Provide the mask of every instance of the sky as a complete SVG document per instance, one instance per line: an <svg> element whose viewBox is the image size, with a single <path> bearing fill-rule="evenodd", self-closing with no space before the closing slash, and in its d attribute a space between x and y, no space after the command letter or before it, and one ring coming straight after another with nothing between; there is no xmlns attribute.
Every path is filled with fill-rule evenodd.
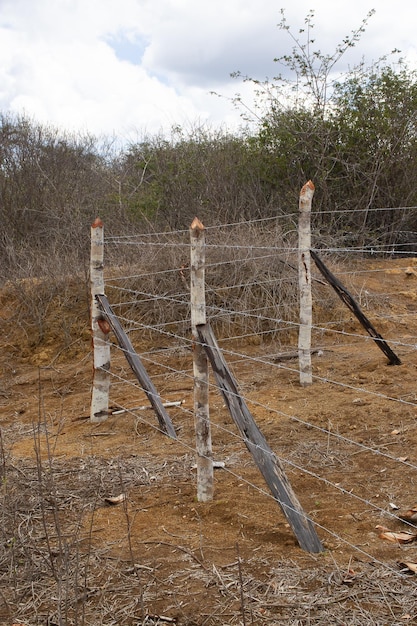
<svg viewBox="0 0 417 626"><path fill-rule="evenodd" d="M345 71L363 59L368 65L397 47L411 67L417 67L417 39L415 32L417 5L414 0L351 0L344 2L321 0L111 0L0 0L0 113L24 114L33 120L70 132L116 137L122 141L130 141L156 134L169 134L173 127L192 128L205 125L235 131L242 125L242 118L231 102L235 94L240 94L243 102L251 108L253 100L253 86L230 76L237 71L260 80L274 76L281 70L273 59L291 52L292 44L287 32L278 28L283 8L288 25L296 34L310 9L314 10L314 32L317 48L331 54L339 42L359 26L370 10L375 10L360 41L342 59L339 70Z"/></svg>

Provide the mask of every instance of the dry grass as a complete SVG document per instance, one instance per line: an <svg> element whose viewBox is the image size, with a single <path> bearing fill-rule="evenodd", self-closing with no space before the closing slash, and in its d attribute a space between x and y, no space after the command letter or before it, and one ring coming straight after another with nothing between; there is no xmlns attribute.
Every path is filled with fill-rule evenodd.
<svg viewBox="0 0 417 626"><path fill-rule="evenodd" d="M89 455L82 457L61 458L55 454L56 437L50 435L40 388L37 420L23 434L17 421L2 433L0 450L0 622L60 626L108 624L139 625L223 626L273 624L307 625L347 624L362 626L414 623L417 618L415 606L415 579L386 564L357 557L347 566L338 563L336 556L299 556L295 561L288 557L285 545L275 541L274 550L283 548L279 559L265 543L261 550L246 549L238 543L223 549L221 563L214 547L199 534L185 528L181 536L168 531L155 539L149 527L140 534L132 530L145 495L161 487L190 483L190 456L171 456L169 460L147 453L143 445L134 457ZM242 335L274 339L274 349L285 343L298 316L297 277L292 237L277 231L241 228L231 237L229 231L207 230L207 302L215 330L221 336ZM158 236L155 245L139 244L120 257L120 246L107 254L108 297L131 333L141 324L141 335L154 336L152 327L159 327L158 339L163 343L164 332L182 338L189 337L188 234ZM23 344L15 330L26 336L25 357L44 352L50 364L59 354L69 359L74 341L84 352L88 328L88 301L85 276L77 282L53 281L53 273L36 283L15 277L2 293L1 307L5 321L6 350L17 354ZM293 457L306 467L349 470L349 455L338 450L336 459L325 444L311 443L311 437L294 446ZM330 290L316 283L316 321L334 320L338 304ZM102 525L109 507L104 498L121 493L129 495L120 508L117 536ZM9 453L13 440L28 434L32 435L34 456L20 460ZM5 402L14 401L5 387ZM262 510L256 512L258 524L262 524ZM254 381L252 367L248 384ZM176 501L170 498L168 504L172 508Z"/></svg>
<svg viewBox="0 0 417 626"><path fill-rule="evenodd" d="M10 460L3 442L1 462L0 618L2 623L84 625L109 624L180 624L184 626L220 626L246 624L349 624L362 625L415 623L415 584L406 576L398 576L381 566L356 561L343 570L337 563L321 562L319 556L305 564L290 560L272 561L264 551L242 559L238 543L229 563L218 565L192 540L166 535L166 540L133 539L130 532L133 514L127 503L125 509L125 528L117 541L108 540L104 546L95 540L94 516L106 505L105 496L123 491L151 489L154 481L163 482L169 480L187 480L190 458L171 459L169 466L147 457L131 459L74 459L70 462L36 455L37 462ZM34 425L34 445L37 450L39 431L46 427Z"/></svg>

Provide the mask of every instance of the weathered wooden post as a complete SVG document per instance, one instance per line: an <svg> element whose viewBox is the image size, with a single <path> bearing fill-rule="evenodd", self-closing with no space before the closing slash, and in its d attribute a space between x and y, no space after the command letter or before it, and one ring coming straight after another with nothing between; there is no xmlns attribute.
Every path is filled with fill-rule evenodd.
<svg viewBox="0 0 417 626"><path fill-rule="evenodd" d="M388 358L390 365L401 365L402 363L400 359L383 338L363 312L358 304L346 288L327 267L317 254L311 249L310 254L319 270L333 288L339 297L351 311L368 333L374 340L376 344L380 349Z"/></svg>
<svg viewBox="0 0 417 626"><path fill-rule="evenodd" d="M195 428L196 432L197 470L197 501L206 502L213 499L213 468L211 434L209 416L209 362L205 351L201 343L196 329L197 325L206 324L205 291L205 241L204 226L196 216L190 227L191 253L190 263L191 267L190 289L191 303L191 320L193 341L194 405Z"/></svg>
<svg viewBox="0 0 417 626"><path fill-rule="evenodd" d="M98 217L91 226L90 284L91 296L91 303L90 307L93 353L93 380L90 413L90 421L95 422L100 422L107 419L109 410L110 368L110 345L108 339L110 328L108 322L104 319L95 296L99 294L104 294L104 230L102 221Z"/></svg>
<svg viewBox="0 0 417 626"><path fill-rule="evenodd" d="M309 552L316 553L323 551L323 547L312 522L304 512L289 482L280 459L275 455L258 427L243 398L220 350L213 332L208 324L196 327L198 334L210 361L220 390L231 415L240 431L243 441L253 457L272 493L290 524L301 547Z"/></svg>
<svg viewBox="0 0 417 626"><path fill-rule="evenodd" d="M124 354L133 372L136 376L143 390L147 396L157 416L162 431L172 438L176 439L176 432L170 418L166 412L164 406L156 389L147 373L128 336L123 329L119 321L115 315L108 301L107 297L103 294L97 294L96 298L101 308L106 322L113 331Z"/></svg>
<svg viewBox="0 0 417 626"><path fill-rule="evenodd" d="M300 379L300 385L305 386L312 384L311 345L312 309L311 276L311 260L310 256L311 238L311 206L315 188L310 179L301 190L299 200L299 248L298 255L300 318L298 344Z"/></svg>

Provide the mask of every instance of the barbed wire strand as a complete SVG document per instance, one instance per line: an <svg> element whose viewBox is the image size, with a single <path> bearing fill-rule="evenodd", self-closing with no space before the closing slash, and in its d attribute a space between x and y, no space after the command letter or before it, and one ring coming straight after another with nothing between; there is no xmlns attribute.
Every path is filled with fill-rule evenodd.
<svg viewBox="0 0 417 626"><path fill-rule="evenodd" d="M329 214L333 215L340 214L354 214L361 213L368 214L381 212L408 211L416 210L417 206L405 206L403 207L381 207L369 208L369 207L350 209L337 209L333 208L328 210L320 210L320 212L312 211L312 218L318 217ZM204 226L207 231L240 226L248 226L252 224L268 223L282 219L288 219L298 217L298 212L291 212L289 213L282 213L273 216L248 220L244 220L209 226ZM163 231L137 234L137 237L150 237L171 236L181 234L189 234L189 229L181 229L177 230ZM127 237L132 237L130 234L123 236L110 236L106 237L106 241L120 241Z"/></svg>
<svg viewBox="0 0 417 626"><path fill-rule="evenodd" d="M369 500L351 492L340 485L326 479L314 472L296 464L292 461L280 456L280 461L322 482L328 486L333 488L346 496L357 500L381 515L388 516L396 520L404 521L392 512L376 505ZM401 578L405 576L401 571L396 570L389 565L349 541L334 531L321 524L304 513L303 517L315 526L335 539L374 562L379 564L385 569L390 571ZM278 500L270 493L260 487L240 474L235 473L229 468L225 466L222 469L241 482L243 482L264 496L275 502ZM135 411L118 404L123 410L132 415L140 422L160 433L164 434L161 428L150 422L139 415ZM242 437L217 424L210 423L212 427L219 428L235 438L239 439L244 445L245 441ZM180 438L177 438L176 442L189 452L196 454L196 450ZM280 503L285 508L297 514L301 513L289 505ZM258 446L265 454L276 456L275 453ZM184 412L193 415L192 411L180 406L179 409ZM414 528L414 524L407 524ZM374 452L371 448L370 452Z"/></svg>
<svg viewBox="0 0 417 626"><path fill-rule="evenodd" d="M257 309L252 313L252 309L245 311L231 310L208 304L206 308L207 313L221 314L254 318L258 321L265 321L277 324L283 324L289 327L296 329L300 328L300 322L282 319L264 315L261 315ZM311 329L320 333L326 332L349 337L355 337L364 341L378 341L378 339L367 335L340 330L312 324ZM136 294L148 298L143 302L156 301L169 302L189 307L189 301L182 300L165 295L163 296L137 290ZM119 320L152 330L156 329L154 325L147 325L119 315ZM404 343L393 339L389 339L390 343L393 345L415 348L415 344ZM172 336L178 339L178 335L172 334Z"/></svg>
<svg viewBox="0 0 417 626"><path fill-rule="evenodd" d="M301 323L268 316L261 316L259 311L272 308L279 305L267 305L260 307L242 310L232 309L228 309L208 304L205 309L216 319L222 316L239 316L254 317L258 320L272 322L294 327L299 327ZM115 304L113 307L121 307L126 304L139 306L144 303L162 301L189 306L189 300L178 299L176 296L162 296L141 291L135 290L136 295L147 296L144 299ZM347 322L343 319L330 321L321 326L317 325L311 325L312 330L319 332L332 332L336 334L356 337L368 341L375 338L366 335L340 330L331 329L330 326ZM405 319L408 317L413 317L414 313L410 313L398 315L390 315L378 314L378 319ZM411 344L398 341L391 339L391 343L407 347L414 348L416 344ZM162 325L181 324L186 320L173 320ZM148 329L156 329L161 325L155 324L153 326L149 326ZM277 332L283 329L271 329L265 332ZM177 296L187 296L189 292L177 294ZM119 316L126 321L134 321L127 318ZM122 292L125 289L119 288ZM255 331L253 335L258 334Z"/></svg>
<svg viewBox="0 0 417 626"><path fill-rule="evenodd" d="M352 445L358 448L360 452L366 452L373 455L377 455L399 464L403 464L413 470L417 469L417 466L404 459L400 459L373 447L366 446L365 444L354 441L340 434L302 419L294 415L290 415L254 400L240 396L247 402L253 406L260 407L269 411L285 417L306 427L315 429L328 437L334 437L347 445ZM339 484L334 483L328 479L306 468L299 465L288 459L280 459L285 463L291 467L325 484L331 488L339 491L345 496L354 498L372 509L384 515L388 515L395 519L400 519L394 514L374 504L370 501L347 490ZM410 402L401 398L395 398L368 389L358 388L348 384L332 380L328 378L315 375L313 379L326 383L339 386L362 393L367 393L382 399L401 403L413 407L417 406L415 402ZM358 254L356 253L362 253L371 254L376 250L380 252L385 250L394 254L396 247L377 244L373 246L369 246L353 248L323 248L317 249L321 252ZM247 361L248 359L256 363L280 368L295 373L299 373L298 369L278 364L270 361L270 356L258 357L252 357L233 350L223 350L229 357L236 358ZM380 562L361 548L352 544L329 529L316 523L314 520L309 520L316 526L345 544L374 561L380 563L384 568L391 569L385 562ZM235 263L256 261L269 258L275 255L264 255L255 257L246 257L242 259L235 259L209 264L208 267L213 267ZM250 309L243 312L239 311L230 311L220 307L212 307L212 310L223 315L243 315L259 317L259 309ZM145 355L145 360L161 368L172 372L181 376L188 376L192 381L193 377L191 371L189 374L185 371L176 369L151 359ZM227 246L231 249L260 250L272 249L277 253L277 248L272 246ZM173 338L177 341L182 341L185 346L193 344L192 342L174 333L157 329L156 332L162 332L163 335ZM275 500L275 498L238 474L226 469L236 478L245 482L253 488ZM154 301L163 300L167 300L166 296L157 296L143 292L132 290L136 295L141 294ZM158 429L132 411L135 418L152 427ZM276 323L283 323L282 319L269 318L261 316L262 320L274 321ZM221 428L231 435L236 437L235 433L216 424L212 424L217 428ZM396 345L401 345L415 348L414 345L390 341ZM195 454L195 449L181 441L179 442ZM135 276L137 278L154 275L155 273L150 272L145 275L141 274ZM139 323L139 327L155 331L154 327L149 327ZM248 222L243 222L226 225L221 225L224 227L241 224L247 225ZM183 300L170 299L177 304L186 304ZM214 249L222 246L213 243L207 247ZM317 327L317 329L323 332L329 332L328 328ZM123 384L134 384L126 379L122 378ZM295 252L297 249L290 248L286 248L286 252ZM349 272L342 275L357 275L359 272ZM372 338L354 334L355 336L368 340ZM390 208L374 209L381 211L385 210L390 211L395 210ZM188 414L193 415L193 413L187 409L180 407L181 411L186 410ZM164 271L159 273L164 273L176 271L183 268ZM403 574L392 569L393 572L398 575L403 576ZM289 322L290 325L298 326L300 325L294 322ZM411 209L416 207L403 207L401 210ZM172 236L173 233L162 233L166 236L168 235ZM130 320L130 323L137 325L136 321ZM257 219L248 223L257 223ZM244 438L237 436L244 443ZM339 211L329 211L329 213L336 213ZM289 217L287 214L279 217ZM182 233L189 233L185 229ZM377 294L380 298L384 294ZM352 335L352 333L344 333L342 334ZM211 386L217 389L216 384ZM359 212L359 209L351 212ZM401 251L401 255L407 252ZM125 409L128 413L131 410ZM265 450L264 453L271 453ZM345 211L340 211L340 213L345 213ZM329 331L333 333L333 328ZM258 221L267 221L268 219ZM216 226L212 228L221 228ZM268 307L262 307L263 310ZM236 359L233 364L237 363ZM115 280L119 280L118 276Z"/></svg>
<svg viewBox="0 0 417 626"><path fill-rule="evenodd" d="M144 272L127 275L117 276L108 276L104 282L114 288L113 282L125 281L171 274L180 274L189 269L187 264L178 267L148 272ZM245 263L265 259L276 258L276 254L253 257L245 257L238 259L224 260L216 262L208 263L204 266L208 269L232 264ZM338 276L343 277L347 277L352 276L356 277L362 274L368 274L385 273L387 269L381 268L362 269L358 268L353 270L345 270L347 269L338 270ZM297 273L299 269L283 259L277 258L276 260L284 264L288 269ZM401 267L395 267L396 271L402 271L407 272L410 266L408 264ZM285 280L290 280L285 278L276 278L272 277L270 282ZM217 288L233 288L233 285L227 285L225 286L211 287L212 289ZM332 249L332 252L345 251L342 249ZM317 249L318 252L323 252L322 249ZM363 253L363 249L357 251ZM275 247L270 249L276 250ZM249 249L246 245L245 249ZM415 254L417 257L417 250Z"/></svg>
<svg viewBox="0 0 417 626"><path fill-rule="evenodd" d="M289 419L311 429L314 429L324 434L328 437L333 437L341 441L350 445L354 445L363 450L371 451L375 454L379 454L383 457L396 462L400 462L398 458L383 452L378 451L374 448L370 448L362 443L356 442L344 436L312 423L293 415L264 404L240 394L245 401L257 407L271 411L282 417ZM313 378L320 381L352 390L358 392L371 395L384 400L397 402L414 408L417 407L417 403L408 401L401 398L397 398L359 387L355 387L346 383L342 383L338 381L333 381L327 378L314 375ZM251 357L228 350L223 350L225 354L236 356L259 363L299 374L299 370L259 358ZM144 361L164 369L187 377L191 380L195 380L192 374L187 375L184 370L177 370L167 365L156 361L145 355L141 355ZM408 461L400 461L405 465L417 470L417 466ZM123 348L119 348L122 353L126 354L128 351ZM215 384L209 383L210 388L217 389Z"/></svg>
<svg viewBox="0 0 417 626"><path fill-rule="evenodd" d="M311 476L346 495L355 499L379 512L389 516L396 520L407 524L407 522L398 517L396 514L381 507L343 487L339 483L335 483L304 467L285 457L279 456L280 461L288 465L301 472ZM379 456L404 465L414 470L417 469L416 465L404 461L375 449L346 438L339 436L345 443L354 446L359 446L364 452L368 452L375 456ZM239 434L230 430L223 425L208 420L212 428L219 430L245 445L245 439ZM164 434L160 427L147 421L140 416L135 414L137 418L145 424ZM256 447L261 450L264 454L273 457L278 456L274 451L267 450L257 443ZM188 415L193 419L194 413L180 404L177 408ZM114 375L125 382L137 386L133 382L116 375ZM326 429L318 427L326 436L332 433ZM242 399L249 404L253 402L239 394ZM312 427L315 425L302 421L303 424ZM219 391L217 385L210 385L217 391ZM256 403L264 408L271 409L264 405ZM123 410L131 411L122 406ZM190 449L196 454L195 448ZM409 526L415 526L410 522ZM180 440L181 445L185 443ZM269 496L268 492L264 492Z"/></svg>

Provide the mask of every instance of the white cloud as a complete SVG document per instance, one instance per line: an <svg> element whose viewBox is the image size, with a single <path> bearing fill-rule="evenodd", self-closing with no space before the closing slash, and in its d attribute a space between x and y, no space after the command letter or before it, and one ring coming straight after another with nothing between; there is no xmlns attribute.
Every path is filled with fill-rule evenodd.
<svg viewBox="0 0 417 626"><path fill-rule="evenodd" d="M106 14L106 4L115 7L115 3L91 2L51 2L45 0L35 3L18 0L16 12L6 13L7 27L2 29L0 48L0 84L7 86L0 92L2 109L14 112L23 112L40 120L72 130L81 129L96 133L126 133L133 128L147 129L151 132L197 115L197 111L191 101L176 93L175 89L158 80L140 66L120 59L106 39L111 34L118 38L126 22L117 17L117 11ZM104 14L108 19L95 18Z"/></svg>
<svg viewBox="0 0 417 626"><path fill-rule="evenodd" d="M40 121L69 129L126 136L143 130L153 133L177 124L189 124L205 120L236 127L240 121L229 100L237 90L250 101L250 87L230 79L230 73L237 70L260 79L272 76L280 70L271 60L291 50L291 40L276 26L280 20L280 6L284 5L288 23L295 31L301 26L310 6L309 0L278 3L274 0L212 0L208 2L200 0L0 0L0 107L2 111L24 112ZM348 3L336 3L325 0L316 0L315 34L318 47L325 52L332 52L341 39L360 24L368 11L377 3L376 15L372 17L360 42L346 57L345 64L354 65L363 55L369 63L395 47L401 48L413 64L417 57L413 27L417 17L417 8L411 0L403 1L394 11L391 0L352 0ZM226 95L222 100L210 95L211 90Z"/></svg>
<svg viewBox="0 0 417 626"><path fill-rule="evenodd" d="M184 2L180 13L175 13L171 2L171 10L161 15L155 28L153 39L144 56L144 64L148 69L156 68L167 73L182 82L192 81L200 86L215 81L224 83L230 81L230 73L240 68L241 62L248 66L248 72L259 59L265 68L272 66L271 61L275 53L273 47L279 13L276 9L271 9L274 3L258 1L255 12L252 2L240 1L221 2L213 1L209 3L197 3Z"/></svg>

